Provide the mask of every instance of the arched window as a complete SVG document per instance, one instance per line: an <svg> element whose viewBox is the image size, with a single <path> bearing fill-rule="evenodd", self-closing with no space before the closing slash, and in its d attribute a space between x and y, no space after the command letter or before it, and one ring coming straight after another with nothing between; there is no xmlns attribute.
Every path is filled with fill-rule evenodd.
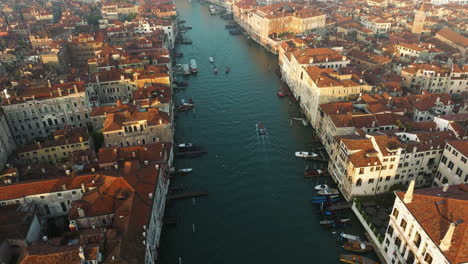
<svg viewBox="0 0 468 264"><path fill-rule="evenodd" d="M356 183L356 186L361 186L362 184L362 180L363 179L359 178Z"/></svg>

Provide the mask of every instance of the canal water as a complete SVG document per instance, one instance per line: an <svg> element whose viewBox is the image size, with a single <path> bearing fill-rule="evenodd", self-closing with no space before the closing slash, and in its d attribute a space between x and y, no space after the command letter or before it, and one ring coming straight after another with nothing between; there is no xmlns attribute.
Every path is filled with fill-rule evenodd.
<svg viewBox="0 0 468 264"><path fill-rule="evenodd" d="M177 226L165 226L160 249L160 262L165 264L210 263L218 264L261 263L337 263L342 243L337 241L340 230L325 229L318 224L321 219L318 208L307 201L315 194L312 186L332 180L327 178L306 180L302 176L307 163L293 155L295 151L311 150L313 129L291 119L299 115L299 109L287 98L280 98L275 95L282 84L274 71L277 67L277 58L244 36L232 36L225 28L226 22L218 16L211 16L207 5L196 1L176 0L179 18L186 20L186 24L194 28L183 35L193 40L193 45L179 46L176 51L184 53L184 57L179 59L177 63L188 63L192 57L198 61L198 74L187 78L179 77L189 83L187 89L176 93L176 101L192 99L196 105L195 111L179 113L176 122L176 141L199 144L207 148L208 154L200 158L175 160L178 168L190 167L194 169L193 173L173 180L173 186L183 187L185 191L209 191L208 197L176 201L168 205L166 216L177 218ZM257 121L263 121L267 130L267 135L262 137L257 134L256 127ZM216 64L220 73L214 75L213 68ZM232 68L229 74L223 73L226 66ZM214 64L209 63L209 56L214 58ZM320 166L309 162L308 167Z"/></svg>

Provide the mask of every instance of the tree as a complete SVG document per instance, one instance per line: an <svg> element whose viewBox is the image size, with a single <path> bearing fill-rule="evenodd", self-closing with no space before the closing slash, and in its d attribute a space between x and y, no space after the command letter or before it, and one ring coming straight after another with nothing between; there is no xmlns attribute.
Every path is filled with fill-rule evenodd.
<svg viewBox="0 0 468 264"><path fill-rule="evenodd" d="M103 19L102 18L102 16L98 15L90 15L89 17L88 15L87 21L89 25L92 25L96 27L99 25L99 20Z"/></svg>

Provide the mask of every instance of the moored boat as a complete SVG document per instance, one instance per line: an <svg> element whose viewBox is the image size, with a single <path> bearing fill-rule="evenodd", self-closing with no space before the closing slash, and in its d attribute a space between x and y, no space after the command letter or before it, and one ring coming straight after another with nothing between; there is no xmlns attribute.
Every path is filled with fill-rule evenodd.
<svg viewBox="0 0 468 264"><path fill-rule="evenodd" d="M188 174L194 170L191 168L183 168L181 169L176 170L172 173L175 175L181 175Z"/></svg>
<svg viewBox="0 0 468 264"><path fill-rule="evenodd" d="M214 61L213 57L209 57L209 62L211 63L215 62Z"/></svg>
<svg viewBox="0 0 468 264"><path fill-rule="evenodd" d="M343 239L344 238L350 240L360 241L361 240L359 236L348 234L342 232L340 235Z"/></svg>
<svg viewBox="0 0 468 264"><path fill-rule="evenodd" d="M266 129L262 122L259 121L257 124L257 130L259 135L265 135L266 133Z"/></svg>
<svg viewBox="0 0 468 264"><path fill-rule="evenodd" d="M350 254L340 254L339 259L341 262L353 264L377 264L379 263L368 258L362 256Z"/></svg>
<svg viewBox="0 0 468 264"><path fill-rule="evenodd" d="M319 204L326 202L335 202L339 200L339 198L332 198L330 199L321 199L323 200L317 199L312 199L311 198L310 203L314 203Z"/></svg>
<svg viewBox="0 0 468 264"><path fill-rule="evenodd" d="M369 243L361 241L353 240L349 240L344 244L343 248L348 251L358 252L360 253L372 251L372 247Z"/></svg>
<svg viewBox="0 0 468 264"><path fill-rule="evenodd" d="M340 196L338 195L332 195L330 196L316 196L311 198L311 200L326 200L328 198L336 198Z"/></svg>
<svg viewBox="0 0 468 264"><path fill-rule="evenodd" d="M324 220L320 221L320 224L323 225L328 225L340 223L344 223L350 221L350 219L348 218L344 219L340 219Z"/></svg>
<svg viewBox="0 0 468 264"><path fill-rule="evenodd" d="M181 111L188 111L194 108L195 105L193 104L185 103L183 104L178 106L178 110Z"/></svg>
<svg viewBox="0 0 468 264"><path fill-rule="evenodd" d="M312 152L307 152L301 151L299 152L295 152L295 156L297 157L304 158L315 158L319 156L317 154Z"/></svg>
<svg viewBox="0 0 468 264"><path fill-rule="evenodd" d="M316 186L315 185L315 190L324 190L329 189L329 186L326 184L321 184Z"/></svg>
<svg viewBox="0 0 468 264"><path fill-rule="evenodd" d="M182 144L178 144L177 147L182 148L189 148L195 146L191 143L180 143Z"/></svg>
<svg viewBox="0 0 468 264"><path fill-rule="evenodd" d="M318 191L317 193L320 195L335 195L339 194L339 191L336 189L330 188L332 189L327 189Z"/></svg>
<svg viewBox="0 0 468 264"><path fill-rule="evenodd" d="M284 97L288 95L286 92L282 91L278 91L277 94L278 97Z"/></svg>
<svg viewBox="0 0 468 264"><path fill-rule="evenodd" d="M304 173L305 177L311 177L316 176L327 175L328 173L328 171L324 169L307 169Z"/></svg>
<svg viewBox="0 0 468 264"><path fill-rule="evenodd" d="M189 64L183 64L182 67L184 76L185 75L190 75L191 73L190 67Z"/></svg>
<svg viewBox="0 0 468 264"><path fill-rule="evenodd" d="M193 73L197 73L198 70L196 61L195 59L191 59L190 62L190 71Z"/></svg>

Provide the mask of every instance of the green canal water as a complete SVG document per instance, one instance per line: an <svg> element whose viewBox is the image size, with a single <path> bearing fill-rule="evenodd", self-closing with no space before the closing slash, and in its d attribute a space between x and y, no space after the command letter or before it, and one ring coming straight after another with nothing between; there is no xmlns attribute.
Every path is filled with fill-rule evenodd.
<svg viewBox="0 0 468 264"><path fill-rule="evenodd" d="M218 16L210 16L207 5L185 0L176 0L179 17L194 28L183 35L193 40L193 45L179 46L176 51L184 53L184 57L179 59L177 63L187 63L192 58L197 59L199 72L185 79L189 84L186 90L177 92L175 101L192 98L196 105L195 111L180 113L176 120L176 141L199 144L207 148L208 154L200 158L175 160L178 168L190 167L195 170L192 174L174 179L173 186L183 186L185 191L207 190L210 194L206 197L172 202L168 205L166 216L177 218L177 225L165 227L161 242L159 262L164 264L189 263L237 264L246 263L338 263L338 254L343 252L337 235L342 231L323 228L318 224L321 219L318 208L307 201L315 194L312 187L319 183L332 182L329 178L307 180L302 177L307 162L293 156L295 151L311 150L313 129L291 119L300 115L297 106L287 98L278 98L276 92L282 84L274 71L277 66L277 58L244 36L232 36L225 28L226 22ZM260 119L265 125L268 134L261 138L256 131L256 124ZM220 73L215 75L208 57L213 57ZM226 66L232 68L229 74L223 73ZM359 229L357 223L347 229L355 229ZM309 162L309 167L319 166Z"/></svg>

